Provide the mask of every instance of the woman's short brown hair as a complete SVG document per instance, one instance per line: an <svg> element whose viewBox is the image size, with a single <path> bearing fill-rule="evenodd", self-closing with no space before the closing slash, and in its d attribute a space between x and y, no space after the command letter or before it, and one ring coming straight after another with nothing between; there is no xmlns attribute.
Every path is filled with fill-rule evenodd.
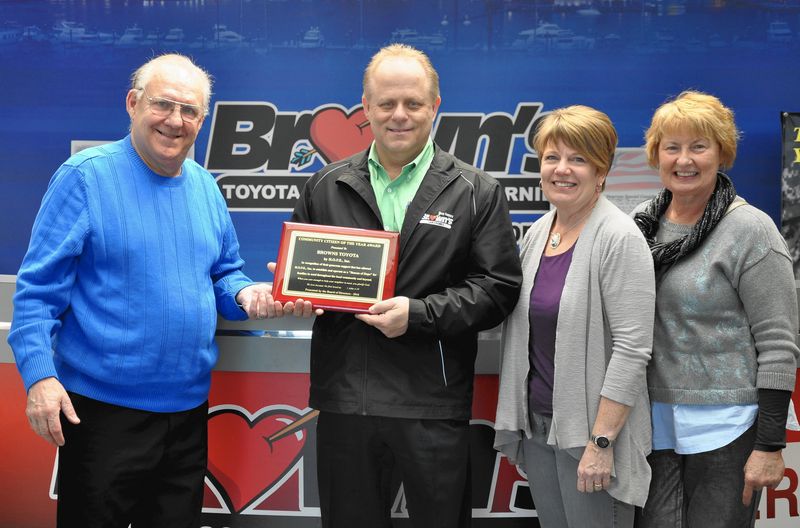
<svg viewBox="0 0 800 528"><path fill-rule="evenodd" d="M540 121L535 134L533 143L534 148L539 155L550 145L554 145L560 141L581 154L602 174L607 175L611 167L613 161L618 139L617 133L610 119L606 114L588 106L574 105L554 110L548 114Z"/></svg>

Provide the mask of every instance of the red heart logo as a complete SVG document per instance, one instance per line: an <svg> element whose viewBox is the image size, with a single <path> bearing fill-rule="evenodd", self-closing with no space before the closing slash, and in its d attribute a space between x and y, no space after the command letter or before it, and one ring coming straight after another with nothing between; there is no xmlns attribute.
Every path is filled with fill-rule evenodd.
<svg viewBox="0 0 800 528"><path fill-rule="evenodd" d="M301 413L283 406L268 406L253 414L237 406L227 406L221 409L210 411L208 421L208 470L212 481L230 510L238 513L272 490L297 463L301 457L308 434L302 427L291 433L273 441L266 440L302 417Z"/></svg>
<svg viewBox="0 0 800 528"><path fill-rule="evenodd" d="M371 143L374 137L362 107L360 106L349 114L337 107L326 108L315 114L310 126L310 140L316 150L330 163L343 159L366 149Z"/></svg>

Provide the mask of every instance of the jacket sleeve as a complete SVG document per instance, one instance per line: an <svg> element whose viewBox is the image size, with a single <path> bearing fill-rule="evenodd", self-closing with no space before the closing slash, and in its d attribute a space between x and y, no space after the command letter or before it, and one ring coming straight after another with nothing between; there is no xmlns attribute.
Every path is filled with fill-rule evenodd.
<svg viewBox="0 0 800 528"><path fill-rule="evenodd" d="M308 223L313 223L311 219L311 201L310 197L312 185L312 181L316 181L317 174L306 182L300 196L297 201L290 219L291 222Z"/></svg>
<svg viewBox="0 0 800 528"><path fill-rule="evenodd" d="M518 298L522 279L520 262L507 205L501 186L493 180L485 190L477 189L476 194L476 208L471 227L471 245L468 257L468 271L464 279L440 292L410 301L408 334L413 335L433 335L446 338L465 333L472 333L491 328L501 323L514 307Z"/></svg>
<svg viewBox="0 0 800 528"><path fill-rule="evenodd" d="M64 164L53 176L34 223L29 247L17 276L17 289L14 299L14 311L12 325L8 338L26 389L41 379L57 375L53 361L53 338L61 326L61 316L69 309L71 293L76 280L78 261L90 231L90 223L83 176L78 168Z"/></svg>

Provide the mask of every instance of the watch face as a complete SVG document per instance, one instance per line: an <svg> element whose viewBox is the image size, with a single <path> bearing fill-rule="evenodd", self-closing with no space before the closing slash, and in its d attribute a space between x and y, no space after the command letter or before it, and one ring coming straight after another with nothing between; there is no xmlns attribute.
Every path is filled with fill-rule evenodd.
<svg viewBox="0 0 800 528"><path fill-rule="evenodd" d="M608 438L604 436L599 436L595 437L594 442L598 447L602 448L606 448L609 446L610 442Z"/></svg>

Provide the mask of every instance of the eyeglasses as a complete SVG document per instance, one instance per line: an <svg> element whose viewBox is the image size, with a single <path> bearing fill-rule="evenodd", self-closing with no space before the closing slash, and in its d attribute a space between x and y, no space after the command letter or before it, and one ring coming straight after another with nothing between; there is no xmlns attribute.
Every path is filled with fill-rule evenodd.
<svg viewBox="0 0 800 528"><path fill-rule="evenodd" d="M142 87L142 92L144 93L151 111L155 115L161 117L167 117L173 114L176 104L180 109L180 116L184 122L195 123L204 115L203 108L197 105L182 103L161 97L150 97Z"/></svg>

